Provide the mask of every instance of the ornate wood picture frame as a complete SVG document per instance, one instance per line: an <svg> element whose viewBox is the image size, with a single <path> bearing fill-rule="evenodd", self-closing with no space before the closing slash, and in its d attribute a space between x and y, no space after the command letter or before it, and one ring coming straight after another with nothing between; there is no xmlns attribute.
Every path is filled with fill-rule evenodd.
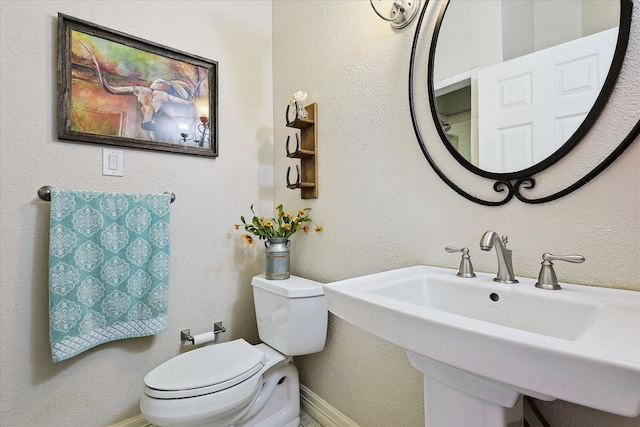
<svg viewBox="0 0 640 427"><path fill-rule="evenodd" d="M121 146L211 157L218 157L218 66L217 62L176 50L62 14L58 14L58 139Z"/></svg>

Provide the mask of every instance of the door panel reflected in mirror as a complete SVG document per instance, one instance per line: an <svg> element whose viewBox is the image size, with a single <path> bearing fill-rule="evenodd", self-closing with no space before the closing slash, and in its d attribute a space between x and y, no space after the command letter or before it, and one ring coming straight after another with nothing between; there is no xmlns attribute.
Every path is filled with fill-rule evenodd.
<svg viewBox="0 0 640 427"><path fill-rule="evenodd" d="M621 13L619 2L610 0L569 0L559 1L537 0L451 0L447 7L437 39L433 75L433 84L440 124L448 142L459 155L460 159L486 172L505 173L521 171L542 162L561 148L582 124L600 95L614 56Z"/></svg>

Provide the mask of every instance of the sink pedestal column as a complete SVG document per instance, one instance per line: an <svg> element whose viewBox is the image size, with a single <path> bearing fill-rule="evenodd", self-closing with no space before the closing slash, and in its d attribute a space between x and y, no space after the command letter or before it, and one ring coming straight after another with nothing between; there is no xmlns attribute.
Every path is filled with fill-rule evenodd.
<svg viewBox="0 0 640 427"><path fill-rule="evenodd" d="M495 427L519 427L523 425L523 401L520 393L485 379L409 351L407 353L411 364L424 374L425 427L466 427L470 426Z"/></svg>

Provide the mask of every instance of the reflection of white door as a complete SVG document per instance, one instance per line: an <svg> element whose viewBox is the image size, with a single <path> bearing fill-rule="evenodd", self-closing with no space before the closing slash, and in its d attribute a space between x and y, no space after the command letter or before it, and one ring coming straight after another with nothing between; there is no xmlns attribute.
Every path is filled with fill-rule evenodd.
<svg viewBox="0 0 640 427"><path fill-rule="evenodd" d="M478 80L479 144L479 168L495 172L510 172L524 169L545 159L563 145L581 124L595 102L609 70L613 55L611 46L615 46L618 28L608 30L479 70Z"/></svg>

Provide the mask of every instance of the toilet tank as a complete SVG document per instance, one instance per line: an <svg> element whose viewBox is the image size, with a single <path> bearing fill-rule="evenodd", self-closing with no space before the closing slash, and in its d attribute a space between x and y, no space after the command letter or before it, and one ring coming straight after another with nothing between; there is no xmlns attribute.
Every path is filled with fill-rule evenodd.
<svg viewBox="0 0 640 427"><path fill-rule="evenodd" d="M252 279L254 299L259 337L265 343L287 356L305 355L321 351L324 347L326 338L328 312L326 299L322 283L291 275L289 279L281 280L267 280L262 273Z"/></svg>

